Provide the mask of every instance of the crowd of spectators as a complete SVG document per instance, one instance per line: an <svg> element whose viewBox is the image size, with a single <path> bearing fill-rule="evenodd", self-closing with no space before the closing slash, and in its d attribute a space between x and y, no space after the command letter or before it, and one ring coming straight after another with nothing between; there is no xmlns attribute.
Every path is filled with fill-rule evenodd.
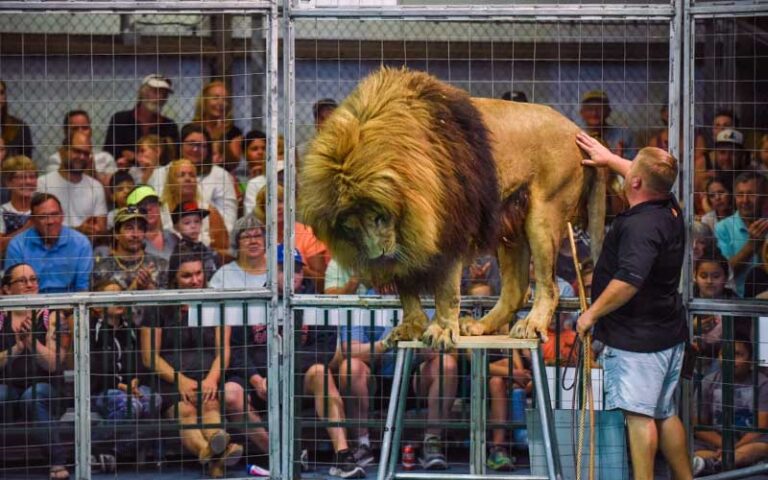
<svg viewBox="0 0 768 480"><path fill-rule="evenodd" d="M173 91L172 80L153 73L142 79L134 108L113 114L102 150L95 149L90 116L86 110L69 110L62 121L63 137L59 150L38 165L31 159L34 151L30 127L9 113L5 84L0 80L0 179L0 252L4 261L3 291L6 295L48 293L206 288L223 289L262 288L266 281L266 134L256 128L245 133L235 125L228 85L217 80L206 83L196 101L194 119L181 127L162 111ZM221 428L191 428L201 419L205 425L221 425L221 414L258 423L264 419L267 399L265 325L244 328L212 327L185 331L188 307L114 307L93 309L91 351L94 356L93 409L107 420L141 419L157 415L177 419L184 448L219 477L243 455L243 447ZM750 155L732 112L718 111L711 132L696 135L695 160L694 292L704 298L768 297L768 227L765 173L768 169L768 134L761 137L754 157ZM389 389L394 366L385 328L333 328L305 325L297 318L296 370L301 388L318 417L332 423L351 419L357 428L327 427L335 455L330 474L344 478L361 477L374 458L367 423L373 391ZM71 318L60 318L62 313L42 309L0 314L0 370L0 408L4 421L15 416L11 403L21 399L31 421L48 421L59 413L51 402L71 350ZM329 251L299 219L294 226L296 252L283 252L283 189L277 191L278 276L286 257L294 259L295 292L337 294L396 293L391 286L365 285L355 273L342 270ZM422 466L429 469L447 468L440 421L449 417L459 383L456 355L436 353L418 358L414 392L428 400L428 424L421 447ZM630 129L610 123L611 103L605 92L594 90L582 95L579 125L621 157L632 158L638 147ZM491 358L491 418L499 423L508 420L508 395L515 390L531 394L530 361L521 351ZM696 319L697 346L708 360L701 368L705 396L716 406L723 319L717 315ZM479 257L465 267L461 293L474 296L499 295L499 268L494 256ZM561 314L554 318L544 356L549 364L574 364L576 338L573 315ZM561 297L576 295L576 271L568 242L564 238L556 267ZM505 429L494 429L487 465L496 471L514 468ZM45 437L51 460L51 478L68 478L66 453ZM591 285L588 236L577 230L577 244L585 286ZM701 434L701 458L711 470L718 459L718 438ZM667 106L659 111L664 128L650 136L648 145L669 148ZM315 128L320 128L337 103L324 98L314 105ZM611 216L625 208L619 195L621 178L613 178L608 204ZM268 451L268 432L261 426L249 430L247 439L263 451ZM751 463L764 450L752 446L739 450L737 464ZM281 137L277 145L278 181L283 184L284 146ZM507 92L502 99L527 102L524 92ZM717 422L716 410L700 412L701 422ZM768 426L760 396L760 420L743 426ZM742 448L763 439L749 435L738 443ZM119 352L136 352L129 362ZM299 159L308 145L297 146Z"/></svg>

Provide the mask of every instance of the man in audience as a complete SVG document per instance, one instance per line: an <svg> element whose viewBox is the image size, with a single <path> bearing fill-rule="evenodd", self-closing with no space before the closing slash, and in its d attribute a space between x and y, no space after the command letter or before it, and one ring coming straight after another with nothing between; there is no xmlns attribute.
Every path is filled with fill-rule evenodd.
<svg viewBox="0 0 768 480"><path fill-rule="evenodd" d="M45 164L41 166L40 170L44 173L49 173L59 170L62 162L62 151L66 151L66 139L70 138L74 132L83 132L92 138L92 129L89 114L84 110L72 110L66 113L63 126L64 138L64 145L56 152L50 156ZM106 186L111 176L119 169L110 153L103 151L94 151L92 155L93 163L89 170L96 173L88 172L93 175Z"/></svg>
<svg viewBox="0 0 768 480"><path fill-rule="evenodd" d="M609 98L603 90L593 90L585 93L582 98L580 112L583 128L589 135L605 143L613 153L624 158L633 158L636 152L631 135L628 129L614 126L609 123L608 119L612 112Z"/></svg>
<svg viewBox="0 0 768 480"><path fill-rule="evenodd" d="M162 115L162 110L173 91L171 80L158 74L150 74L144 78L138 92L138 100L136 106L130 110L117 112L112 118L106 134L106 138L104 147L116 160L118 164L129 168L135 161L137 140L145 135L154 134L159 136L164 144L175 145L179 143L179 129L174 120Z"/></svg>
<svg viewBox="0 0 768 480"><path fill-rule="evenodd" d="M91 138L86 132L74 131L67 144L62 150L62 162L58 170L44 175L38 178L38 191L50 193L56 196L60 201L64 214L64 225L75 229L92 238L106 233L106 221L107 209L103 185L88 175L86 171L89 167L92 151Z"/></svg>
<svg viewBox="0 0 768 480"><path fill-rule="evenodd" d="M32 266L37 273L40 293L53 293L83 291L88 290L90 275L93 267L92 248L87 238L78 232L63 226L63 213L60 202L55 195L37 192L33 196L31 202L31 215L32 227L12 239L7 250L4 264L5 268L20 263L26 263Z"/></svg>
<svg viewBox="0 0 768 480"><path fill-rule="evenodd" d="M165 289L168 285L168 261L145 252L145 238L148 225L146 216L137 206L129 206L121 209L116 213L114 230L113 247L110 255L96 259L93 274L94 285L112 278L125 290L142 290Z"/></svg>
<svg viewBox="0 0 768 480"><path fill-rule="evenodd" d="M741 172L734 181L734 189L736 210L734 214L719 221L715 226L715 235L719 249L727 259L734 275L735 289L739 295L743 297L745 281L748 271L755 265L759 263L759 252L768 232L768 219L762 217L766 179L762 174L751 172Z"/></svg>

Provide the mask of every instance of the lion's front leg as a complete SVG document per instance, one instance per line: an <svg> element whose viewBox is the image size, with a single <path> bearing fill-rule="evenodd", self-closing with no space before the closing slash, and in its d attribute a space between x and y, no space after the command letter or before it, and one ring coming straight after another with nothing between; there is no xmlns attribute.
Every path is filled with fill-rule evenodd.
<svg viewBox="0 0 768 480"><path fill-rule="evenodd" d="M386 343L392 345L399 341L411 341L420 339L427 326L428 318L423 310L419 296L406 293L401 293L400 298L403 309L403 321L391 331L385 340Z"/></svg>
<svg viewBox="0 0 768 480"><path fill-rule="evenodd" d="M435 317L422 336L422 341L434 349L450 350L455 348L460 335L459 319L460 305L460 283L462 268L462 263L458 261L449 269L444 281L437 288L435 294L436 310Z"/></svg>

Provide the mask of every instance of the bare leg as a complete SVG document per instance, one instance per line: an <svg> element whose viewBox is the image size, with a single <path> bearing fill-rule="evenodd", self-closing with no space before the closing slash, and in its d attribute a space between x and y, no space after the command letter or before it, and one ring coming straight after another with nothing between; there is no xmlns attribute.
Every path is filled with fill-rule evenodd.
<svg viewBox="0 0 768 480"><path fill-rule="evenodd" d="M442 354L442 373L440 367L440 358L437 353L434 357L422 364L418 378L418 382L415 386L419 396L428 396L428 412L427 417L429 425L437 425L450 419L450 412L458 389L458 367L456 359L452 354ZM442 428L431 426L426 429L426 433L440 436Z"/></svg>
<svg viewBox="0 0 768 480"><path fill-rule="evenodd" d="M514 244L500 247L498 251L499 265L501 273L501 292L497 304L479 322L471 319L461 319L462 335L488 335L496 333L503 325L508 324L513 320L515 312L522 307L529 282L529 273L530 251L525 237L520 235Z"/></svg>
<svg viewBox="0 0 768 480"><path fill-rule="evenodd" d="M343 402L334 381L332 374L326 370L325 366L321 364L315 364L307 370L304 380L304 389L313 395L315 400L315 407L318 417L322 418L326 411L325 402L329 402L327 410L328 416L326 420L335 421L344 421L344 409ZM348 443L345 429L341 427L328 427L327 430L333 444L335 452L348 449ZM327 390L328 398L326 399L324 395L324 381L327 381Z"/></svg>
<svg viewBox="0 0 768 480"><path fill-rule="evenodd" d="M684 427L678 416L673 416L666 419L655 421L659 440L659 447L666 459L676 480L688 480L692 479L691 461L688 455L688 450L686 444L686 436Z"/></svg>
<svg viewBox="0 0 768 480"><path fill-rule="evenodd" d="M352 358L342 362L339 372L339 378L340 388L342 392L349 392L346 399L347 411L349 420L356 420L361 423L367 421L369 408L370 395L368 387L368 383L370 378L370 368L362 361L356 358ZM360 425L357 429L358 436L368 435L368 428ZM350 376L351 378L350 385L346 385Z"/></svg>
<svg viewBox="0 0 768 480"><path fill-rule="evenodd" d="M489 379L490 411L490 420L493 422L506 422L507 418L507 382L505 378L494 376ZM505 441L505 430L502 428L495 428L492 434L492 443L495 445L503 445Z"/></svg>
<svg viewBox="0 0 768 480"><path fill-rule="evenodd" d="M627 422L630 449L633 471L633 478L636 480L654 480L654 463L658 442L658 436L656 424L653 418L643 415L636 414L624 411Z"/></svg>
<svg viewBox="0 0 768 480"><path fill-rule="evenodd" d="M212 454L208 449L208 443L200 429L182 428L180 433L182 444L187 450L196 455L200 458L201 463L205 463L211 458ZM178 407L179 423L184 426L193 425L197 422L197 410L193 404L186 402L178 402ZM172 405L167 412L167 416L172 417L175 413Z"/></svg>
<svg viewBox="0 0 768 480"><path fill-rule="evenodd" d="M755 443L750 443L737 448L735 452L735 463L737 468L740 468L752 465L764 459L768 458L768 443L760 442L753 442Z"/></svg>
<svg viewBox="0 0 768 480"><path fill-rule="evenodd" d="M227 382L225 385L225 393L226 411L234 417L237 421L242 421L246 418L253 423L261 422L261 418L252 408L245 397L243 388L240 384L233 382ZM261 427L253 427L248 429L248 436L257 446L263 452L269 452L268 438L268 434L265 428Z"/></svg>
<svg viewBox="0 0 768 480"><path fill-rule="evenodd" d="M462 262L457 260L448 271L445 280L437 289L435 293L436 310L435 317L422 336L422 342L436 349L441 348L447 350L454 348L460 334L459 323L460 299L460 284L462 269Z"/></svg>

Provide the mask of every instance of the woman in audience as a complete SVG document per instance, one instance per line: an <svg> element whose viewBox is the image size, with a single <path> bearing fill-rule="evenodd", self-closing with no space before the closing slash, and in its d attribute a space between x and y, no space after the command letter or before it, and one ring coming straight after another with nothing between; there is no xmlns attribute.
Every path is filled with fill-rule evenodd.
<svg viewBox="0 0 768 480"><path fill-rule="evenodd" d="M212 205L204 199L198 184L195 166L191 161L184 159L174 161L168 165L168 174L161 198L161 214L163 229L173 230L173 223L171 212L176 211L179 204L185 202L196 202L200 208L208 210L209 215L203 220L200 241L218 252L224 258L231 258L229 251L229 238L223 217L216 207Z"/></svg>
<svg viewBox="0 0 768 480"><path fill-rule="evenodd" d="M257 195L266 184L266 177L265 173L266 161L266 137L264 133L258 130L254 130L248 133L244 142L246 145L245 152L247 163L248 179L245 191L244 206L244 213L248 214L254 211ZM284 169L284 143L282 137L278 137L277 153L278 159L277 168L279 177L278 182L283 181L280 174Z"/></svg>
<svg viewBox="0 0 768 480"><path fill-rule="evenodd" d="M713 232L717 222L733 214L734 208L734 204L731 184L720 177L714 177L707 180L705 187L706 197L710 210L701 217L701 222L709 226Z"/></svg>
<svg viewBox="0 0 768 480"><path fill-rule="evenodd" d="M230 442L230 436L221 426L221 394L218 390L221 373L229 364L229 329L218 327L189 327L187 323L189 305L160 307L151 324L141 327L141 347L143 364L158 376L158 389L162 398L162 409L167 417L178 419L180 425L186 427L201 423L205 424L206 428L181 428L180 433L183 446L197 456L201 465L209 465L211 477L221 478L225 473L225 466L234 466L242 455L243 449L241 445ZM180 248L173 252L169 266L169 287L173 289L193 289L206 288L200 251Z"/></svg>
<svg viewBox="0 0 768 480"><path fill-rule="evenodd" d="M2 164L2 172L1 176L3 185L10 192L10 200L0 207L0 255L4 254L7 245L14 236L30 226L31 198L37 188L37 174L36 167L32 160L22 155L8 157Z"/></svg>
<svg viewBox="0 0 768 480"><path fill-rule="evenodd" d="M197 171L198 182L202 195L201 202L212 205L221 213L228 231L231 231L238 216L238 204L234 177L221 167L213 164L211 142L207 131L199 124L192 123L184 126L181 132L181 157L191 161Z"/></svg>
<svg viewBox="0 0 768 480"><path fill-rule="evenodd" d="M297 221L294 226L295 246L304 260L304 277L312 283L311 288L305 293L324 292L324 285L325 272L330 259L330 253L327 247L316 238L311 228ZM283 243L284 220L283 207L284 190L282 186L278 185L277 199L278 197L277 214L278 228L277 226L278 243ZM262 222L266 223L266 186L258 193L254 215Z"/></svg>
<svg viewBox="0 0 768 480"><path fill-rule="evenodd" d="M56 399L60 397L61 376L70 339L67 333L67 320L57 312L45 308L39 309L0 311L0 401L3 423L13 418L22 418L46 424L58 418L61 413ZM50 479L66 479L70 477L66 466L67 449L61 440L58 428L34 428L31 432L34 444L47 450L50 460ZM4 295L15 295L32 296L38 294L38 278L33 268L26 263L18 263L5 270L1 283ZM15 416L12 411L15 406L18 409Z"/></svg>
<svg viewBox="0 0 768 480"><path fill-rule="evenodd" d="M201 125L206 131L210 139L214 142L221 142L234 129L238 129L234 125L232 117L232 108L231 99L227 88L224 82L220 80L213 80L204 86L202 92L197 98L195 106L195 113L192 122Z"/></svg>
<svg viewBox="0 0 768 480"><path fill-rule="evenodd" d="M131 174L137 184L150 185L160 196L166 181L167 171L167 165L173 157L172 146L163 144L161 138L157 135L151 134L141 137L137 142L137 147L136 166L131 168Z"/></svg>
<svg viewBox="0 0 768 480"><path fill-rule="evenodd" d="M28 126L20 119L11 115L8 113L7 92L7 84L2 80L0 80L0 136L2 137L8 155L23 155L32 158L34 149L31 132Z"/></svg>
<svg viewBox="0 0 768 480"><path fill-rule="evenodd" d="M246 215L236 222L232 234L232 250L237 259L222 266L212 277L210 283L211 288L226 289L260 288L265 286L267 269L266 252L266 230L263 223L252 215Z"/></svg>

